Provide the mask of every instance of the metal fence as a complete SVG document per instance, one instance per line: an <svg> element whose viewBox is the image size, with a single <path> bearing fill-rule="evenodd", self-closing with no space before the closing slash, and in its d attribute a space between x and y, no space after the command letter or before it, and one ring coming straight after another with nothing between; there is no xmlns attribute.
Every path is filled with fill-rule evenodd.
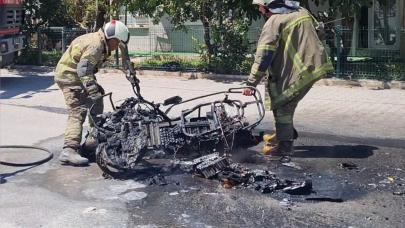
<svg viewBox="0 0 405 228"><path fill-rule="evenodd" d="M59 51L64 52L66 49L75 38L81 35L85 34L90 31L80 28L75 28L55 27L51 27L44 29L40 29L37 34L38 40L38 47L43 51Z"/></svg>
<svg viewBox="0 0 405 228"><path fill-rule="evenodd" d="M335 67L335 72L331 75L339 78L360 79L395 80L405 80L405 29L393 29L389 31L365 29L354 32L351 29L336 27L327 32L328 35L325 44ZM130 52L133 57L137 57L138 61L142 62L141 66L145 68L155 68L168 69L172 67L163 65L172 59L176 60L180 59L193 57L198 58L198 44L203 43L203 28L196 26L194 27L190 26L187 32L181 31L175 31L169 28L140 28L135 30L131 30L131 39L129 45ZM251 46L249 55L253 55L258 38L260 34L260 28L251 28L248 35Z"/></svg>
<svg viewBox="0 0 405 228"><path fill-rule="evenodd" d="M346 28L337 27L328 32L329 36L326 42L330 55L335 67L335 76L340 78L359 79L365 78L369 79L386 80L405 80L405 29L378 30L364 29L356 32Z"/></svg>
<svg viewBox="0 0 405 228"><path fill-rule="evenodd" d="M130 29L131 35L129 43L129 50L133 56L145 57L163 54L169 54L183 56L198 56L199 45L204 44L204 30L201 25L192 25L186 27L186 30L176 30L172 27L162 27L138 28ZM252 46L251 50L253 50L260 34L260 28L251 28L247 34L248 39Z"/></svg>
<svg viewBox="0 0 405 228"><path fill-rule="evenodd" d="M41 28L36 32L29 35L25 36L25 44L28 44L29 48L25 48L22 52L17 61L17 63L21 64L38 65L42 65L55 66L66 49L75 38L88 32L87 30L79 28L50 27L48 28Z"/></svg>
<svg viewBox="0 0 405 228"><path fill-rule="evenodd" d="M356 32L352 30L339 27L335 27L329 31L325 44L335 67L335 73L331 75L340 78L360 79L364 78L382 80L400 80L405 81L405 29L393 29L389 31L373 30L361 30ZM198 52L199 46L204 43L204 29L200 26L188 26L186 31L179 31L169 27L148 27L130 28L131 37L128 45L130 54L139 67L153 69L173 70L173 65L181 66L174 69L187 70L205 70L204 64L201 60ZM49 55L57 56L62 54L71 41L78 36L89 32L83 29L54 27L38 31L34 43L39 50L41 63ZM250 50L247 56L253 56L260 33L261 28L251 28L247 35L250 44Z"/></svg>

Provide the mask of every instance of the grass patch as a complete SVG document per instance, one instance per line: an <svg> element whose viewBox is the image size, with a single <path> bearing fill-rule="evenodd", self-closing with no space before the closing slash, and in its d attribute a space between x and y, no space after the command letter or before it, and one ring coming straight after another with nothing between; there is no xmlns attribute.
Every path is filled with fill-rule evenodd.
<svg viewBox="0 0 405 228"><path fill-rule="evenodd" d="M186 56L163 55L155 55L150 58L138 61L135 62L135 67L143 69L161 69L173 71L187 71L191 70L196 71L205 71L206 67L205 63L198 58L194 57Z"/></svg>
<svg viewBox="0 0 405 228"><path fill-rule="evenodd" d="M175 56L186 57L190 57L199 56L199 54L198 53L186 52L157 52L139 51L131 51L133 52L129 52L129 56L132 57L144 57L163 56Z"/></svg>

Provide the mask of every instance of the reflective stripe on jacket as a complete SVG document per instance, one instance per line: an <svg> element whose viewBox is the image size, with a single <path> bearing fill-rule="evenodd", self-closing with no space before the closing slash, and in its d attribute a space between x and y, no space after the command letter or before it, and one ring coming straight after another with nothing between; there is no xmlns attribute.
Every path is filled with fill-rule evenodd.
<svg viewBox="0 0 405 228"><path fill-rule="evenodd" d="M269 85L272 108L273 109L287 103L329 72L333 71L333 67L322 43L318 37L314 23L317 23L307 10L301 8L299 11L287 14L276 14L270 17L264 26L259 40L254 63L248 81L248 85L256 86L267 73L269 74Z"/></svg>

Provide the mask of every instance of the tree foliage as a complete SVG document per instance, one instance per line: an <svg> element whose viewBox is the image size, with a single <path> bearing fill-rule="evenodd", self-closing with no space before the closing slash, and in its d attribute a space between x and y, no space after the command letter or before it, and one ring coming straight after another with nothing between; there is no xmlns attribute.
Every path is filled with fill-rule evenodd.
<svg viewBox="0 0 405 228"><path fill-rule="evenodd" d="M24 26L25 30L32 30L36 31L39 27L54 26L67 26L75 24L74 18L69 14L68 5L65 1L55 0L23 0L23 6L25 10L25 21Z"/></svg>
<svg viewBox="0 0 405 228"><path fill-rule="evenodd" d="M343 17L353 17L360 12L361 8L364 6L370 7L373 3L373 1L371 0L321 0L321 2L325 2L329 3L329 11L331 15L336 16L340 13ZM387 1L385 0L380 0L383 1Z"/></svg>
<svg viewBox="0 0 405 228"><path fill-rule="evenodd" d="M156 24L164 15L168 15L175 29L186 29L185 23L190 22L202 21L203 29L203 42L200 46L201 57L216 69L223 69L227 72L241 64L245 57L249 44L247 39L248 27L252 20L260 18L256 7L250 1L230 0L216 1L218 0L133 0L129 2L128 8L130 12L144 14L152 18Z"/></svg>
<svg viewBox="0 0 405 228"><path fill-rule="evenodd" d="M201 57L212 65L216 65L219 68L236 67L240 62L244 60L249 48L247 37L247 33L252 20L260 18L257 8L251 1L225 0L221 1L209 0L128 0L129 11L135 13L140 13L153 18L154 22L158 22L164 15L168 15L171 22L176 29L184 29L186 22L201 21L204 29L204 42L201 46ZM353 28L356 16L360 15L361 10L364 6L369 7L373 4L373 0L298 0L303 6L309 9L309 3L311 2L317 5L328 3L329 6L328 11L329 16L328 20L336 19L341 17L345 18L342 22L344 27ZM386 4L387 0L378 0L382 4ZM345 46L351 46L348 42ZM236 61L230 63L231 59Z"/></svg>
<svg viewBox="0 0 405 228"><path fill-rule="evenodd" d="M23 0L23 5L25 12L25 20L23 24L23 31L25 35L27 40L30 41L33 34L38 32L39 29L51 26L73 26L76 24L73 17L69 13L69 6L66 1L54 0ZM25 42L26 47L30 47L32 43L28 42Z"/></svg>

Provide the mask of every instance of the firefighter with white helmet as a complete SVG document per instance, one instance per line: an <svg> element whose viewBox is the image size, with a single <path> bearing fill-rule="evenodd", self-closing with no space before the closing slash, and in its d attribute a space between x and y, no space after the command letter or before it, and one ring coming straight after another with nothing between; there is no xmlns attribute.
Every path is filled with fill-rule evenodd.
<svg viewBox="0 0 405 228"><path fill-rule="evenodd" d="M64 136L64 143L62 152L59 159L62 163L73 165L84 165L88 164L88 159L83 157L79 154L80 144L82 137L83 124L86 117L88 105L102 96L104 92L102 88L97 82L95 74L101 66L111 54L112 51L117 50L120 44L127 44L130 37L129 29L121 22L116 20L112 20L105 25L103 29L93 33L89 33L78 37L74 39L59 61L55 71L55 81L63 93L68 110L68 118ZM100 101L95 103L94 114L102 113L104 104Z"/></svg>
<svg viewBox="0 0 405 228"><path fill-rule="evenodd" d="M298 135L293 125L293 119L294 113L299 101L306 95L314 83L333 70L333 67L322 43L318 36L318 32L320 25L312 15L305 9L301 7L298 2L285 0L253 0L253 4L259 5L259 12L268 18L263 28L257 47L254 64L251 69L251 73L246 82L248 86L257 86L264 76L268 76L268 84L267 88L269 92L271 104L271 109L274 115L276 132L274 135L265 135L264 139L265 143L263 150L265 154L281 156L280 162L289 162L294 151L293 144ZM253 90L248 88L243 91L243 94L249 96L253 94Z"/></svg>

